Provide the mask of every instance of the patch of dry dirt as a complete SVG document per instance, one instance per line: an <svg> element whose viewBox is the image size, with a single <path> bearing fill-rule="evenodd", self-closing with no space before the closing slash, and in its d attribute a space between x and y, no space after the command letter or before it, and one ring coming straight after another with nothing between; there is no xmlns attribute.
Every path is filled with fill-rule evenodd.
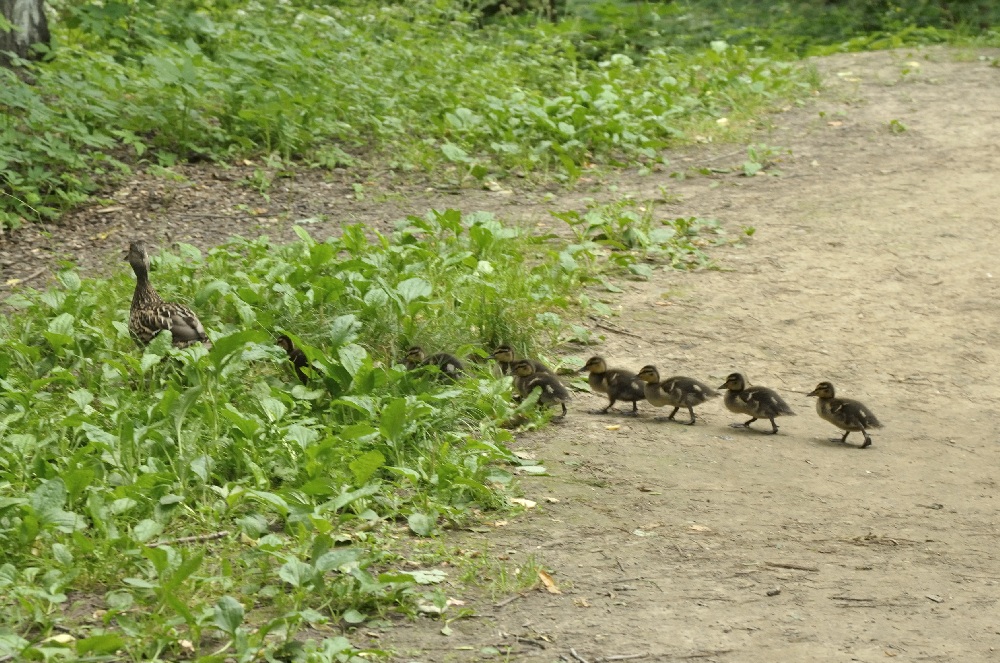
<svg viewBox="0 0 1000 663"><path fill-rule="evenodd" d="M617 192L657 198L660 185L679 196L670 213L716 217L734 232L747 225L758 229L749 247L721 250L725 272L659 273L650 282L628 284L616 322L632 335L610 333L600 351L614 364L634 369L646 363L719 383L734 369L784 393L799 416L782 420L777 437L726 427L734 419L717 401L700 408L704 419L694 428L656 420L648 403L638 418L589 414L602 401L579 394L564 425L519 439L521 450L544 460L552 477L524 479L525 495L540 502L534 512L488 534L454 534L449 544L505 552L515 564L533 554L552 573L563 594L533 591L502 606L471 596L477 617L451 622L452 636L440 635L441 621L423 619L373 634L373 641L396 652L395 661L486 661L485 646L507 653L498 660L594 661L994 661L1000 656L998 528L998 364L1000 252L1000 70L968 53L934 50L836 56L816 62L829 86L813 104L775 116L776 128L760 141L791 149L779 176L621 177ZM111 211L85 210L54 237L31 230L0 246L3 280L31 276L55 256L72 254L94 271L113 267L128 236L209 245L235 232L288 236L291 219L320 214L378 224L433 206L496 210L505 217L544 224L549 209L579 208L588 191L555 196L464 191L461 196L379 185L369 201L358 201L349 177L281 182L268 203L227 181L192 171L192 182L167 190L159 183L139 180L119 193ZM817 418L805 393L823 378L870 405L886 425L866 451L827 440L837 431ZM738 165L742 158L720 151L687 154L684 165ZM319 235L336 230L333 222L309 227ZM890 129L892 119L907 127L899 134Z"/></svg>

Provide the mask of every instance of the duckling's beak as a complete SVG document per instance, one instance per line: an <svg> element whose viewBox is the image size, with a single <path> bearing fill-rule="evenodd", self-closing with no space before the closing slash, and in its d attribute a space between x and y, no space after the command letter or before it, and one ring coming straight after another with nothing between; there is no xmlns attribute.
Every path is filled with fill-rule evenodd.
<svg viewBox="0 0 1000 663"><path fill-rule="evenodd" d="M805 395L809 396L807 397L818 396L818 388L817 388Z"/></svg>
<svg viewBox="0 0 1000 663"><path fill-rule="evenodd" d="M588 372L589 370L588 366L585 366L580 369L576 372L581 373Z"/></svg>
<svg viewBox="0 0 1000 663"><path fill-rule="evenodd" d="M722 389L727 388L728 382L728 381L716 388L718 389Z"/></svg>

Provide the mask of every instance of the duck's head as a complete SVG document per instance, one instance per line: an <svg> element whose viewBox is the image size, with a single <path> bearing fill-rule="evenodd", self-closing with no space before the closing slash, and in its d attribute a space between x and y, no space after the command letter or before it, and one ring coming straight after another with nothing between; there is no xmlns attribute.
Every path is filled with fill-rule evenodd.
<svg viewBox="0 0 1000 663"><path fill-rule="evenodd" d="M517 360L512 366L512 370L514 374L520 377L527 377L533 375L535 372L534 367L529 360Z"/></svg>
<svg viewBox="0 0 1000 663"><path fill-rule="evenodd" d="M746 386L746 378L740 373L731 373L723 384L717 388L735 391L742 391Z"/></svg>
<svg viewBox="0 0 1000 663"><path fill-rule="evenodd" d="M412 346L407 351L404 358L406 362L420 363L424 361L425 357L424 350L419 346Z"/></svg>
<svg viewBox="0 0 1000 663"><path fill-rule="evenodd" d="M514 351L510 346L502 345L495 349L491 356L494 359L500 362L512 362L514 359Z"/></svg>
<svg viewBox="0 0 1000 663"><path fill-rule="evenodd" d="M607 371L607 365L604 359L599 356L592 356L583 367L580 372L584 372L584 371L601 374Z"/></svg>
<svg viewBox="0 0 1000 663"><path fill-rule="evenodd" d="M129 248L122 260L128 262L135 268L145 268L147 271L149 267L149 257L144 242L140 240L135 240L130 242Z"/></svg>
<svg viewBox="0 0 1000 663"><path fill-rule="evenodd" d="M814 390L806 395L811 396L815 396L823 399L835 397L835 390L833 384L827 381L823 381L818 384Z"/></svg>
<svg viewBox="0 0 1000 663"><path fill-rule="evenodd" d="M638 378L643 381L649 383L656 383L660 380L658 371L656 367L652 365L646 365L640 369L637 375Z"/></svg>
<svg viewBox="0 0 1000 663"><path fill-rule="evenodd" d="M276 338L275 343L284 350L289 353L291 352L294 345L291 339L286 334L281 334Z"/></svg>

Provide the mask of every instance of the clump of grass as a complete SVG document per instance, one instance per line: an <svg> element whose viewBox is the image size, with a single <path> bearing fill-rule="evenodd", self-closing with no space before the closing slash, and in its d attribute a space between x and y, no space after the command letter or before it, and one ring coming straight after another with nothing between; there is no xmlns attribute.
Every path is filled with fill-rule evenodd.
<svg viewBox="0 0 1000 663"><path fill-rule="evenodd" d="M553 213L554 217L568 224L576 239L562 251L562 259L569 265L582 264L587 272L601 279L609 289L618 290L606 279L606 275L627 274L642 278L649 278L658 264L673 269L716 268L715 264L704 249L725 242L724 233L716 221L697 217L665 217L658 215L653 202L627 199L606 204L592 204L584 214L574 211Z"/></svg>

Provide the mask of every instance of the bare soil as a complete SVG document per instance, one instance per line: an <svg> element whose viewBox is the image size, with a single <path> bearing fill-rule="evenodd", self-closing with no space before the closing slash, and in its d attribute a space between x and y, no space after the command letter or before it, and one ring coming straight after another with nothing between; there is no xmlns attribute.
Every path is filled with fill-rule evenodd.
<svg viewBox="0 0 1000 663"><path fill-rule="evenodd" d="M621 311L599 352L612 364L634 370L647 363L719 385L733 369L781 392L799 416L782 418L777 436L727 427L744 418L727 412L718 399L700 408L701 421L692 428L654 418L665 413L642 403L640 417L590 414L605 401L579 393L564 424L518 438L518 451L542 459L552 476L523 479L524 493L539 506L489 531L451 534L446 546L491 551L515 566L534 558L550 572L562 593L534 589L508 602L495 601L456 581L444 586L449 595L466 600L477 616L453 621L446 637L439 619L423 618L382 630L363 627L355 636L396 652L393 660L433 662L493 660L594 661L989 661L1000 660L998 525L1000 310L996 304L1000 279L1000 69L990 63L998 54L934 49L837 56L816 61L828 85L814 101L772 117L774 128L756 140L791 150L770 173L749 178L733 173L675 179L663 173L618 176L614 196L661 197L660 186L673 195L663 214L718 218L733 234L748 225L757 229L749 244L716 253L725 270L688 273L657 271L649 282L631 283L613 302ZM367 200L358 200L350 176L280 181L267 202L234 182L245 175L191 169L191 180L166 190L159 181L137 180L117 193L110 205L83 210L50 236L31 228L0 244L3 279L30 277L65 254L94 271L111 269L128 235L209 245L235 233L288 236L293 219L320 214L378 224L432 207L494 210L506 218L546 224L548 210L581 208L585 197L611 197L610 189L542 194L466 191L453 195L372 182ZM868 450L828 440L839 432L816 416L807 393L822 379L868 404L885 423ZM677 156L676 167L739 167L743 151L712 145ZM336 230L333 222L309 226L318 235Z"/></svg>

